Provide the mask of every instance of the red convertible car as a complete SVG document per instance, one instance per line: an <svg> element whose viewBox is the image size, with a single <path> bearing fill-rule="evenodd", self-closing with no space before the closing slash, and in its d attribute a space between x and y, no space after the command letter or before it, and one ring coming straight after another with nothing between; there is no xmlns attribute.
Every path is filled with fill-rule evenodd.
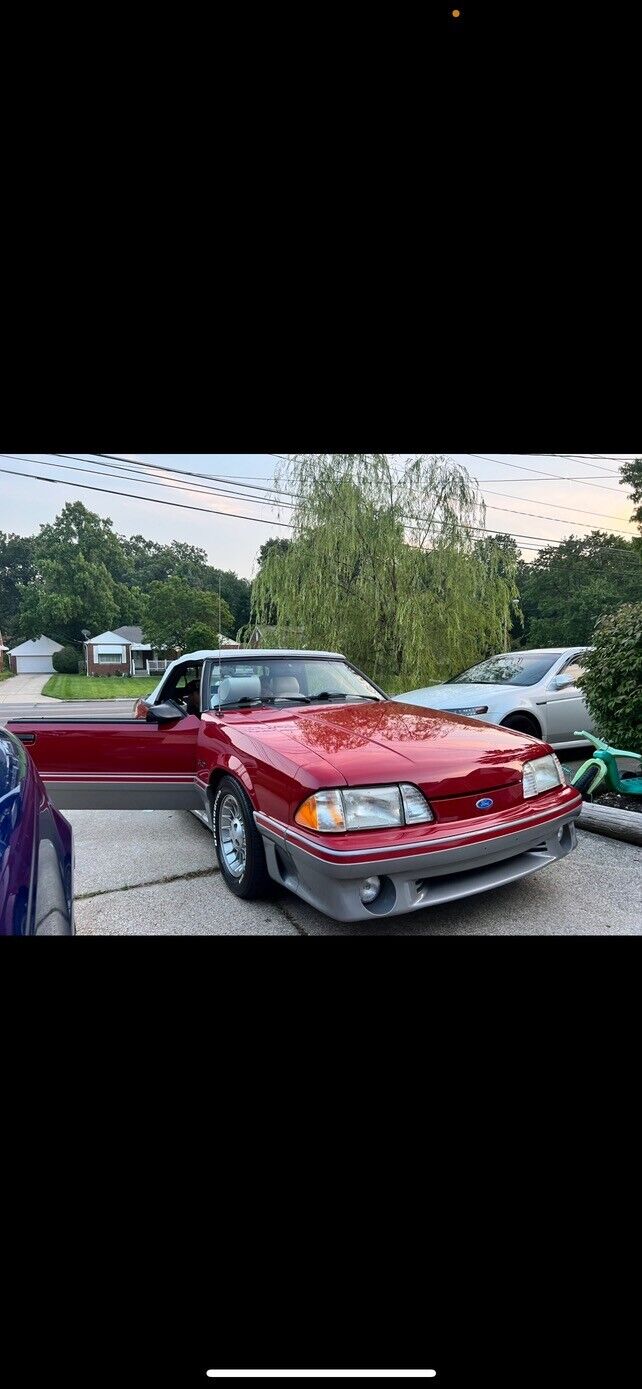
<svg viewBox="0 0 642 1389"><path fill-rule="evenodd" d="M582 798L567 783L551 747L529 735L455 715L393 701L339 653L259 650L191 652L172 664L149 701L145 718L11 720L7 726L27 747L52 799L61 807L193 809L213 831L221 871L229 888L239 897L257 897L276 881L340 922L382 918L463 897L517 880L565 856L576 844L575 824Z"/></svg>

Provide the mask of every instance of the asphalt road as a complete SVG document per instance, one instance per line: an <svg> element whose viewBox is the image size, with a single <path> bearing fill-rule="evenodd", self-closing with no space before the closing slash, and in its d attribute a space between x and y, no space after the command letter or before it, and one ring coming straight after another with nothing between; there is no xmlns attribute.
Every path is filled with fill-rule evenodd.
<svg viewBox="0 0 642 1389"><path fill-rule="evenodd" d="M345 924L328 919L286 891L276 890L271 901L244 903L227 890L216 864L211 833L193 815L180 811L120 812L76 811L66 813L74 828L76 851L76 924L78 935L594 935L642 935L642 849L580 830L576 852L518 883L438 908L424 910L383 923Z"/></svg>
<svg viewBox="0 0 642 1389"><path fill-rule="evenodd" d="M49 720L59 718L85 718L100 719L117 717L131 719L134 701L131 697L123 700L85 701L68 702L51 700L46 703L29 704L24 702L14 703L1 702L0 707L0 725L6 724L9 719L19 718L32 720L36 719Z"/></svg>

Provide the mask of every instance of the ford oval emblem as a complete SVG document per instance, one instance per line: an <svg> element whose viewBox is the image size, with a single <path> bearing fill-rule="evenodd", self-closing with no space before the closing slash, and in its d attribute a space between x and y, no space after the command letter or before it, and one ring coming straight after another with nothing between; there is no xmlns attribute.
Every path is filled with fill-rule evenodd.
<svg viewBox="0 0 642 1389"><path fill-rule="evenodd" d="M476 808L483 810L491 809L494 803L492 798L486 797L482 798L476 802Z"/></svg>

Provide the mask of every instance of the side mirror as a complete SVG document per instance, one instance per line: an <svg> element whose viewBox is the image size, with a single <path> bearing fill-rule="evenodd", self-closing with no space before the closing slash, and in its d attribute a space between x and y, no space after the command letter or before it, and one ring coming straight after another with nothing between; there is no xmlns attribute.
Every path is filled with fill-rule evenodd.
<svg viewBox="0 0 642 1389"><path fill-rule="evenodd" d="M186 710L176 702L170 700L159 704L150 706L147 715L147 721L160 723L173 721L174 722L186 717Z"/></svg>
<svg viewBox="0 0 642 1389"><path fill-rule="evenodd" d="M553 683L553 689L560 690L567 688L574 687L575 683L572 677L562 674L555 676Z"/></svg>

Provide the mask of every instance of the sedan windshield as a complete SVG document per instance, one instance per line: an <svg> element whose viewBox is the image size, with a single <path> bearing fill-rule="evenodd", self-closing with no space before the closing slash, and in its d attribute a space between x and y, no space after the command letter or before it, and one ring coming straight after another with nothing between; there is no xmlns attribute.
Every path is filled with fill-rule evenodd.
<svg viewBox="0 0 642 1389"><path fill-rule="evenodd" d="M514 686L529 686L537 684L553 666L561 653L536 654L516 653L494 656L469 669L445 683L452 684L504 684Z"/></svg>
<svg viewBox="0 0 642 1389"><path fill-rule="evenodd" d="M267 704L282 705L360 701L378 701L384 698L370 682L345 662L320 658L288 657L262 658L259 652L252 658L216 662L212 665L208 707L216 710L219 706L219 686L223 680L229 680L224 706L234 704L235 685L238 681L238 704ZM258 677L258 684L253 682L255 694L251 693L252 687L247 684L248 677Z"/></svg>

